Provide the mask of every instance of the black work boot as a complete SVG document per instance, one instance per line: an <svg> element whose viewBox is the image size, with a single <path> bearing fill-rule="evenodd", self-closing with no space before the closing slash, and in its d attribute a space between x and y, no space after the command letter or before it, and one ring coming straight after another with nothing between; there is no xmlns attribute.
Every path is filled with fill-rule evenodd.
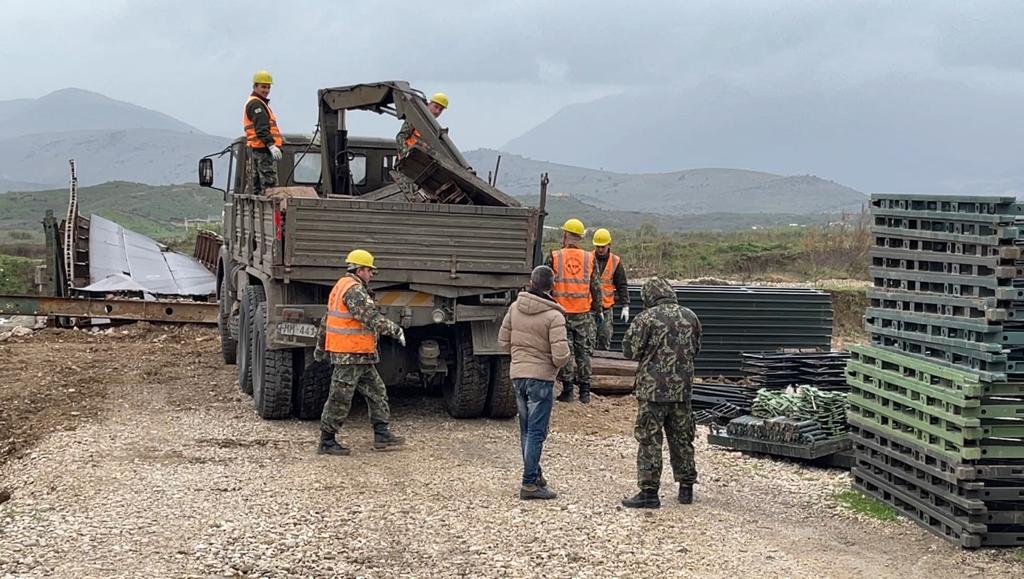
<svg viewBox="0 0 1024 579"><path fill-rule="evenodd" d="M579 401L583 404L589 404L591 400L591 396L590 391L591 386L588 382L584 382L579 384Z"/></svg>
<svg viewBox="0 0 1024 579"><path fill-rule="evenodd" d="M536 483L538 486L546 488L547 486L547 481L544 477L543 474L538 474L538 477Z"/></svg>
<svg viewBox="0 0 1024 579"><path fill-rule="evenodd" d="M556 400L562 402L570 402L573 397L573 384L570 382L563 382L562 392L556 397Z"/></svg>
<svg viewBox="0 0 1024 579"><path fill-rule="evenodd" d="M640 508L655 509L660 508L660 501L657 490L650 490L644 489L632 497L621 500L622 505L627 508Z"/></svg>
<svg viewBox="0 0 1024 579"><path fill-rule="evenodd" d="M389 430L384 430L380 432L375 432L374 437L373 450L385 450L396 449L404 444L404 438L393 435Z"/></svg>
<svg viewBox="0 0 1024 579"><path fill-rule="evenodd" d="M317 452L319 454L326 454L338 456L346 456L350 454L350 449L339 443L336 439L335 433L325 431L321 431L319 446Z"/></svg>
<svg viewBox="0 0 1024 579"><path fill-rule="evenodd" d="M693 504L693 486L686 484L680 484L678 498L679 503L684 504Z"/></svg>
<svg viewBox="0 0 1024 579"><path fill-rule="evenodd" d="M545 487L538 484L534 484L530 485L522 485L520 492L520 500L533 500L537 499L542 500L548 500L557 498L557 494L551 491Z"/></svg>

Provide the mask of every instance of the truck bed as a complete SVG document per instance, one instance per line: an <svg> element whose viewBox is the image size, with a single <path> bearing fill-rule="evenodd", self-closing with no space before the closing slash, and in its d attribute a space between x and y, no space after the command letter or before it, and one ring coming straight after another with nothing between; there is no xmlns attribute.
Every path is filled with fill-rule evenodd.
<svg viewBox="0 0 1024 579"><path fill-rule="evenodd" d="M238 195L235 210L236 219L235 244L238 259L275 277L303 281L334 282L345 269L344 257L350 249L361 248L373 253L380 270L377 281L492 288L496 290L519 287L525 284L532 268L533 250L539 214L536 208L430 204L329 198L290 198L283 214L282 240L275 240L274 211L280 207L278 200Z"/></svg>

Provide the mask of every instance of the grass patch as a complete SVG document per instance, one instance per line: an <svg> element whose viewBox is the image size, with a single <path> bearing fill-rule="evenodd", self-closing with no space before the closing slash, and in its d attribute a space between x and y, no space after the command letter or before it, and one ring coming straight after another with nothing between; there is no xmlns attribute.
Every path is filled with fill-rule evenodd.
<svg viewBox="0 0 1024 579"><path fill-rule="evenodd" d="M1014 549L1013 554L1013 558L1017 561L1024 562L1024 547Z"/></svg>
<svg viewBox="0 0 1024 579"><path fill-rule="evenodd" d="M874 498L865 495L855 490L847 490L834 495L834 499L847 508L853 511L883 522L888 522L897 520L899 516L897 512L893 508Z"/></svg>

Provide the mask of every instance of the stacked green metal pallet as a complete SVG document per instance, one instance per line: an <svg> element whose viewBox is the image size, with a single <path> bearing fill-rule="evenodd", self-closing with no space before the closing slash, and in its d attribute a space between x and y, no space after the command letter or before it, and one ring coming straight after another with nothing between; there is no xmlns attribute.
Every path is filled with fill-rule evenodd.
<svg viewBox="0 0 1024 579"><path fill-rule="evenodd" d="M1020 224L1022 206L1012 197L877 195L872 196L873 237L870 302L865 318L873 346L853 346L847 372L850 428L856 454L854 486L885 501L930 530L963 546L1024 545L1024 286L1024 274L1019 266L1024 229Z"/></svg>

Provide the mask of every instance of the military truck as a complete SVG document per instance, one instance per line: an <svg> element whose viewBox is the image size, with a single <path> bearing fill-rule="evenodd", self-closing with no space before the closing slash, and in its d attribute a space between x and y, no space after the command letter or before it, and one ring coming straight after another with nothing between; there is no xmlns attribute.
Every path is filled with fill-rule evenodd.
<svg viewBox="0 0 1024 579"><path fill-rule="evenodd" d="M406 329L407 347L382 337L378 370L388 386L411 383L441 390L448 414L457 418L514 416L517 407L508 374L509 359L497 349L496 336L502 318L539 256L544 208L525 207L478 177L427 109L423 95L401 80L319 90L319 128L313 136L286 134L278 167L279 187L253 196L249 152L243 137L199 162L200 184L213 188L215 157L228 162L224 188L223 243L217 265L221 347L225 363L237 365L239 388L253 397L257 414L265 419L318 418L329 390L330 366L312 360L317 331L332 285L346 272L345 255L358 247L374 253L379 270L371 285L381 312ZM395 140L349 136L346 127L348 113L368 111L410 122L419 133L419 142L399 161Z"/></svg>

